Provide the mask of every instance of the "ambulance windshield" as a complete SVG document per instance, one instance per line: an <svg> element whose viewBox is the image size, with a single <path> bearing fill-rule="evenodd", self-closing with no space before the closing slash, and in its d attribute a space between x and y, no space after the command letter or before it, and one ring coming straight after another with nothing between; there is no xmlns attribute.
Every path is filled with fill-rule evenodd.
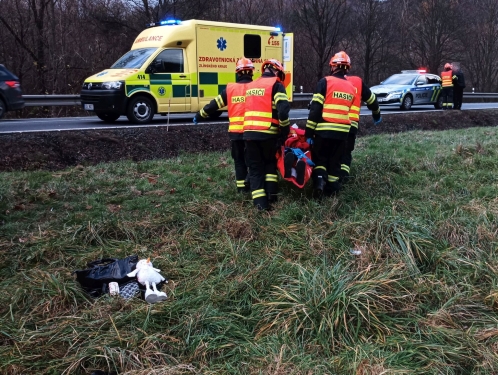
<svg viewBox="0 0 498 375"><path fill-rule="evenodd" d="M128 52L124 55L117 61L111 66L111 69L140 69L145 62L158 48L142 48L140 49L132 50Z"/></svg>

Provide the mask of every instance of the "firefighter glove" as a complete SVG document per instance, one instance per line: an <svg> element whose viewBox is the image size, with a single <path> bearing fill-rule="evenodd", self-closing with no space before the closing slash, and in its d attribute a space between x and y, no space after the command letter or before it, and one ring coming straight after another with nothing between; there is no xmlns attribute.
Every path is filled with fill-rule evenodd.
<svg viewBox="0 0 498 375"><path fill-rule="evenodd" d="M380 115L378 119L373 118L375 119L373 119L374 125L378 125L382 122L382 118Z"/></svg>
<svg viewBox="0 0 498 375"><path fill-rule="evenodd" d="M196 113L196 114L193 119L193 123L197 125L197 124L203 120L203 119L199 113Z"/></svg>

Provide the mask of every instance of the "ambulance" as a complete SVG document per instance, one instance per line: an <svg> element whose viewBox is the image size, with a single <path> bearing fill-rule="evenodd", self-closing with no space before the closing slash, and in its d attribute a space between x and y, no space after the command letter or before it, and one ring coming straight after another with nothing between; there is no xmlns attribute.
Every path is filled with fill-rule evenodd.
<svg viewBox="0 0 498 375"><path fill-rule="evenodd" d="M128 120L136 124L146 124L151 122L155 114L167 115L171 113L195 113L224 90L228 84L236 81L235 69L237 60L242 57L250 58L256 67L255 78L261 76L261 65L266 59L275 58L283 63L286 74L284 85L289 99L292 102L293 86L293 34L283 33L279 27L272 27L198 20L168 20L151 24L137 36L130 50L110 67L88 78L84 82L80 96L83 109L95 113L103 122L112 123L125 114ZM219 111L213 117L219 117L223 111Z"/></svg>

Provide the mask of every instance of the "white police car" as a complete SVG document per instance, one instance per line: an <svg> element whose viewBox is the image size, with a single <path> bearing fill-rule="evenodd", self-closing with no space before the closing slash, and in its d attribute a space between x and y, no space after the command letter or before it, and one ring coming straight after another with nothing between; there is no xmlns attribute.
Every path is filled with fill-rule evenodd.
<svg viewBox="0 0 498 375"><path fill-rule="evenodd" d="M370 88L372 92L376 95L379 105L399 105L402 110L409 110L414 105L422 105L433 104L436 109L442 109L443 99L441 95L442 86L441 78L437 75L428 73L424 70L405 70L398 74L394 74L388 78L379 85Z"/></svg>

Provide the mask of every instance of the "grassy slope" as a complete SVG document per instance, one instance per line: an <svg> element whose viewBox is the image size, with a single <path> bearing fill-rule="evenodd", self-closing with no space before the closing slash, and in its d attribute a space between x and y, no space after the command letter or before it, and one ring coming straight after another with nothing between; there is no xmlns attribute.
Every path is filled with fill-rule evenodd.
<svg viewBox="0 0 498 375"><path fill-rule="evenodd" d="M298 190L282 180L280 201L272 213L256 213L248 197L235 194L232 163L228 154L184 155L174 159L152 162L106 164L57 172L3 173L0 179L0 286L4 292L0 296L0 372L10 374L87 374L92 369L110 369L128 374L447 374L496 374L498 370L498 150L497 128L476 128L445 132L416 132L360 138L354 156L353 179L337 199L326 200L323 205L309 199L310 189ZM128 302L106 296L96 301L87 300L73 280L72 270L85 268L85 263L105 256L124 257L135 253L151 259L171 281L165 288L170 298L166 302L152 306L139 299ZM361 250L361 255L351 255L350 249Z"/></svg>

